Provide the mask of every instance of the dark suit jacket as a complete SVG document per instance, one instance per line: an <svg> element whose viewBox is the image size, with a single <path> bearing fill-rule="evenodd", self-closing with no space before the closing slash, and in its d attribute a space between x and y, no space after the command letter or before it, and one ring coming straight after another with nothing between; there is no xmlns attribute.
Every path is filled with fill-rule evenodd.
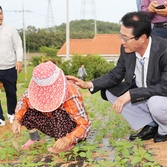
<svg viewBox="0 0 167 167"><path fill-rule="evenodd" d="M147 83L147 87L144 87L138 88L134 85L135 81L134 72L135 71L136 57L135 52L131 53L126 53L122 45L121 48L121 53L116 67L110 71L109 72L109 73L94 80L92 82L94 86L94 90L90 93L94 93L100 90L102 91L102 95L104 95L103 93L106 89L116 96L119 96L123 94L127 91L129 90L130 91L131 101L133 103L148 99L152 96L156 95L163 96L167 96L167 40L157 36L151 36L152 38L151 48L150 52L150 56L148 65L148 69L146 81Z"/></svg>

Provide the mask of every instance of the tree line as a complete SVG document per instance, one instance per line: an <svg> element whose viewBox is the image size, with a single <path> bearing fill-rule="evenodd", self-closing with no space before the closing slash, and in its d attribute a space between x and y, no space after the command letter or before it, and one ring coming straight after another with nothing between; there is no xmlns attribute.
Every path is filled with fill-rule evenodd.
<svg viewBox="0 0 167 167"><path fill-rule="evenodd" d="M56 26L48 29L42 28L38 28L38 29L33 26L28 26L25 31L26 37L26 50L30 52L38 52L40 51L40 47L44 46L49 47L55 47L58 51L66 41L66 25L67 24L63 23L59 26ZM89 19L91 20L75 20L70 22L70 38L73 39L93 38L95 34L95 24L94 20ZM100 21L96 21L97 33L98 34L111 34L118 33L120 28L120 24L107 22ZM18 29L19 33L23 41L23 29Z"/></svg>

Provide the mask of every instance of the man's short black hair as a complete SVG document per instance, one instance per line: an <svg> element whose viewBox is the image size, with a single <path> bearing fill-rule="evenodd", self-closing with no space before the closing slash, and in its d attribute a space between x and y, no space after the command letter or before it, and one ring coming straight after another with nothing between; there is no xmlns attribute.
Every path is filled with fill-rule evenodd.
<svg viewBox="0 0 167 167"><path fill-rule="evenodd" d="M0 5L0 10L3 11L1 6Z"/></svg>
<svg viewBox="0 0 167 167"><path fill-rule="evenodd" d="M122 17L121 21L124 26L128 28L133 28L133 33L132 33L135 37L139 38L141 35L146 34L147 37L149 37L151 33L151 20L148 15L148 14L142 11L136 11L134 12L130 12L126 14Z"/></svg>

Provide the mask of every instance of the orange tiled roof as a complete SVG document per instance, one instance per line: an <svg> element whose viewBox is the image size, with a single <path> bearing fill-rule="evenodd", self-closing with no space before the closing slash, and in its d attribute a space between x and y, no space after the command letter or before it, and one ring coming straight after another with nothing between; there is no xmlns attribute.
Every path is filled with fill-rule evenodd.
<svg viewBox="0 0 167 167"><path fill-rule="evenodd" d="M98 34L92 39L70 39L70 55L75 54L118 54L120 53L120 49L121 41L117 34ZM65 55L66 53L66 43L64 43L64 44L58 52L57 55Z"/></svg>

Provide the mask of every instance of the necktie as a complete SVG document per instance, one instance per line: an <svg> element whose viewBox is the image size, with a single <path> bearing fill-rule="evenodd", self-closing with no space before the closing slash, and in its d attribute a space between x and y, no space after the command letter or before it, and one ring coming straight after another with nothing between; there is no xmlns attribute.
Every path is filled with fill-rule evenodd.
<svg viewBox="0 0 167 167"><path fill-rule="evenodd" d="M140 58L140 63L142 66L142 87L144 87L144 62L145 64L144 60L145 58L141 59Z"/></svg>

